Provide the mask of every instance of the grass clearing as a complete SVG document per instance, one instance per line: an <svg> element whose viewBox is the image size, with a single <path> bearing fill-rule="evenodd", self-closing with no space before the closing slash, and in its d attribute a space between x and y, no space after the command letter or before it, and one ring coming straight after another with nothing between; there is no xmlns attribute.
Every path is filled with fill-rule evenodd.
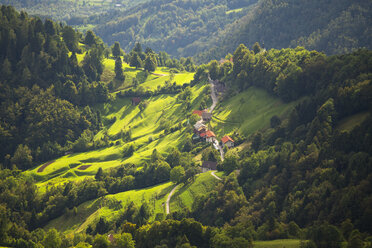
<svg viewBox="0 0 372 248"><path fill-rule="evenodd" d="M338 125L336 126L336 130L343 132L343 131L348 132L352 131L355 127L363 122L366 118L370 116L370 113L368 112L363 112L361 113L360 113L346 117L339 121Z"/></svg>
<svg viewBox="0 0 372 248"><path fill-rule="evenodd" d="M170 203L170 211L173 212L181 209L187 207L185 208L191 209L194 199L199 195L203 195L211 191L220 181L212 176L210 172L206 172L196 176L194 182L185 185L178 189L172 197Z"/></svg>
<svg viewBox="0 0 372 248"><path fill-rule="evenodd" d="M120 141L117 145L81 153L70 154L59 158L39 172L38 171L43 164L25 172L25 174L34 178L39 188L39 193L45 192L46 188L55 185L65 184L68 181L80 181L87 177L93 177L100 167L105 170L114 167L127 163L133 163L137 165L150 158L153 149L157 149L159 153L166 155L168 151L174 147L180 147L184 140L187 134L184 127L177 131L165 135L163 131L164 127L171 127L185 122L188 111L184 109L183 104L177 98L178 95L160 95L146 99L149 103L146 109L141 112L138 106L132 106L130 98L117 98L113 102L102 104L96 107L102 113L103 119L117 118L115 122L106 126L107 132L111 137L115 137L124 129L130 129L132 133L132 141L128 143ZM207 86L200 84L192 87L192 93L191 100L193 108L200 103L199 96ZM132 143L136 149L133 156L124 158L122 154L124 147ZM96 135L95 140L100 139L103 134L103 130ZM117 143L114 139L112 142Z"/></svg>
<svg viewBox="0 0 372 248"><path fill-rule="evenodd" d="M280 240L262 241L255 241L253 242L254 248L299 248L300 246L301 240L295 239L282 239Z"/></svg>
<svg viewBox="0 0 372 248"><path fill-rule="evenodd" d="M73 233L85 231L88 226L96 223L100 217L104 217L108 221L115 221L123 210L132 202L139 208L145 201L149 206L151 213L150 221L153 221L157 213L165 213L165 204L167 196L173 187L173 183L169 182L142 189L132 190L115 194L107 195L103 197L83 203L77 207L77 215L74 215L71 210L60 217L50 221L46 227L46 229L55 228L59 231L66 233ZM120 202L120 207L113 207L110 203L112 198Z"/></svg>
<svg viewBox="0 0 372 248"><path fill-rule="evenodd" d="M233 9L226 12L227 15L233 13L238 13L242 11L243 9L244 8L239 8L237 9Z"/></svg>
<svg viewBox="0 0 372 248"><path fill-rule="evenodd" d="M235 128L245 135L249 135L263 128L269 127L271 117L275 115L280 116L287 115L297 102L284 103L278 98L272 96L263 90L255 87L250 87L249 89L217 105L216 109L214 111L214 115L210 124L216 135L220 137L232 132Z"/></svg>

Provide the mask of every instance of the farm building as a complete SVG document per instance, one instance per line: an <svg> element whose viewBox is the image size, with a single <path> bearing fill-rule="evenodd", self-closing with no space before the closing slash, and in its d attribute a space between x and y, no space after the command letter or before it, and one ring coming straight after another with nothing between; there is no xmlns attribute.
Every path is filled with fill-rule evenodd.
<svg viewBox="0 0 372 248"><path fill-rule="evenodd" d="M203 111L201 110L195 110L191 113L194 114L195 114L199 116L199 117L203 117L202 116Z"/></svg>
<svg viewBox="0 0 372 248"><path fill-rule="evenodd" d="M204 111L203 110L202 117L203 121L209 122L212 118L212 114L210 112Z"/></svg>
<svg viewBox="0 0 372 248"><path fill-rule="evenodd" d="M206 143L207 142L212 143L215 139L216 136L215 135L212 131L209 131L205 132Z"/></svg>
<svg viewBox="0 0 372 248"><path fill-rule="evenodd" d="M133 97L132 100L132 105L134 106L138 105L141 101L141 98L139 97Z"/></svg>
<svg viewBox="0 0 372 248"><path fill-rule="evenodd" d="M205 129L206 131L206 126L202 123L201 122L197 122L194 126L194 130L197 131L199 131L201 129Z"/></svg>
<svg viewBox="0 0 372 248"><path fill-rule="evenodd" d="M202 171L203 173L211 170L217 170L217 162L208 161L204 161L202 164Z"/></svg>
<svg viewBox="0 0 372 248"><path fill-rule="evenodd" d="M225 136L221 139L223 146L227 146L229 148L234 147L234 141L231 137L227 136Z"/></svg>

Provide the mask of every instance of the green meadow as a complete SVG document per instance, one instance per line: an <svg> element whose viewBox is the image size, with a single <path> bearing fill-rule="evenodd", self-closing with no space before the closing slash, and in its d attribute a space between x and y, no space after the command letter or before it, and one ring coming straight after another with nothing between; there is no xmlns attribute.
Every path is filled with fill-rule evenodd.
<svg viewBox="0 0 372 248"><path fill-rule="evenodd" d="M178 94L169 94L165 95L160 95L141 100L148 102L146 107L142 112L138 106L132 106L130 98L115 98L110 102L95 107L102 113L103 119L115 119L116 121L105 126L93 139L96 140L102 138L105 131L111 138L112 145L108 147L81 153L74 153L59 158L54 161L49 161L50 164L44 168L42 172L38 171L42 164L24 173L25 175L33 177L36 181L39 187L39 193L43 193L47 187L64 183L71 180L75 181L94 176L99 168L107 169L127 163L131 163L138 164L149 159L154 149L164 155L174 147L180 147L188 134L185 131L186 115L191 111L184 108L183 102L178 99ZM191 98L192 109L197 107L201 100L200 95L208 85L202 84L198 84L191 88L192 93ZM191 81L193 77L193 73L175 74L175 79L182 83ZM123 151L127 145L134 145L135 151L131 157L123 157ZM120 132L129 130L131 133L131 141L127 142L123 142L120 137ZM181 129L170 133L164 134L164 128L169 128L177 125L181 124ZM111 58L104 61L106 67L113 66ZM90 166L84 170L79 169L80 166ZM161 68L159 72L163 72L167 69ZM130 68L126 64L126 68ZM161 76L165 78L168 76Z"/></svg>
<svg viewBox="0 0 372 248"><path fill-rule="evenodd" d="M370 116L369 112L364 112L356 114L347 117L339 121L338 125L336 126L336 130L340 131L341 132L348 132L352 131L355 127L362 123L366 118Z"/></svg>
<svg viewBox="0 0 372 248"><path fill-rule="evenodd" d="M230 133L235 129L239 130L242 133L247 136L263 128L269 127L271 117L275 115L280 117L289 113L291 109L295 106L296 102L284 103L278 98L272 96L264 90L255 87L251 87L243 92L236 95L217 105L217 106L213 113L213 117L210 124L215 133L219 138L226 134Z"/></svg>
<svg viewBox="0 0 372 248"><path fill-rule="evenodd" d="M284 239L280 240L262 241L254 241L253 243L253 247L256 248L299 248L301 243L301 240L293 239Z"/></svg>
<svg viewBox="0 0 372 248"><path fill-rule="evenodd" d="M43 194L50 187L64 184L70 181L78 181L94 177L100 167L105 170L128 163L139 165L143 162L149 160L154 149L164 156L174 147L180 148L186 139L190 137L190 133L186 131L188 123L187 117L194 109L198 109L209 84L200 82L192 87L190 99L191 106L188 110L183 101L179 99L179 94L164 94L140 99L147 106L142 110L137 106L132 105L131 97L117 97L116 91L132 87L132 81L134 77L145 90L154 91L169 84L182 85L191 81L195 73L177 73L171 82L169 68L159 67L153 74L147 74L142 70L131 67L123 62L123 68L125 80L115 85L115 90L112 94L112 100L106 103L95 106L93 110L100 110L104 126L102 130L96 134L93 140L97 141L104 137L109 137L110 145L103 148L80 153L72 153L38 166L25 172L26 176L32 177L37 183L39 194ZM62 216L49 222L45 228L54 228L65 233L82 232L90 225L94 225L101 216L109 221L115 221L132 201L138 208L145 202L149 205L151 213L150 221L154 221L157 215L165 214L165 203L168 195L174 186L170 181L152 187L127 191L102 197L83 203L77 207L77 215L70 210ZM261 90L253 87L217 105L210 126L219 137L236 129L247 135L269 125L270 119L273 115L286 115L295 103L285 104ZM170 212L186 208L191 209L193 202L198 195L206 194L215 188L220 181L212 176L209 171L196 176L192 182L180 185L174 194L170 202ZM102 79L106 84L114 80L114 72L115 62L113 58L105 58L104 63L104 70ZM135 150L132 156L124 157L123 152L128 145L133 145ZM131 140L124 142L121 138L121 132L131 132ZM85 54L76 54L80 64ZM163 132L173 127L177 127L177 131ZM222 172L216 172L217 176L221 178L225 176ZM289 245L285 247L298 247ZM81 166L86 167L82 171ZM41 172L41 167L45 167Z"/></svg>
<svg viewBox="0 0 372 248"><path fill-rule="evenodd" d="M197 175L193 182L188 184L184 185L177 190L172 197L170 203L170 210L171 212L179 210L185 208L191 209L194 199L199 195L205 195L216 187L219 182L216 178L212 176L210 172L208 172Z"/></svg>
<svg viewBox="0 0 372 248"><path fill-rule="evenodd" d="M144 202L149 205L151 216L149 221L154 221L156 215L160 213L165 213L165 204L167 196L174 186L171 182L166 183L143 189L138 189L105 196L97 199L85 202L77 207L77 215L70 213L65 213L64 215L49 222L45 229L55 228L59 231L67 233L73 233L85 231L88 226L96 223L100 217L104 217L108 221L115 221L132 201L139 208Z"/></svg>

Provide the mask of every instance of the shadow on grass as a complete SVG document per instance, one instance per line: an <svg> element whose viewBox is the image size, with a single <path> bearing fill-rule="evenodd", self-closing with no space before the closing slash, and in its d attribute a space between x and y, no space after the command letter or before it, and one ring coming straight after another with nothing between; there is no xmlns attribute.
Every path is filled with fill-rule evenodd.
<svg viewBox="0 0 372 248"><path fill-rule="evenodd" d="M187 183L186 185L184 184L181 189L177 190L177 192L175 192L172 198L173 199L175 199L188 190L189 190L193 183L196 181L197 177L197 175L192 181L188 182ZM195 195L191 189L190 192L193 196Z"/></svg>
<svg viewBox="0 0 372 248"><path fill-rule="evenodd" d="M165 188L157 195L157 199L160 199L171 192L171 191L174 187L175 185L173 184Z"/></svg>

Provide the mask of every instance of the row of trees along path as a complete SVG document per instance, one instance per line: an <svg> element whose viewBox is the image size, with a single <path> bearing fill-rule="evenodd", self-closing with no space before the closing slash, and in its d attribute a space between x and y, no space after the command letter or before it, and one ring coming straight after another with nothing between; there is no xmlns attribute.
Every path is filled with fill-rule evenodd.
<svg viewBox="0 0 372 248"><path fill-rule="evenodd" d="M218 99L215 87L215 81L214 81L211 79L209 74L208 73L208 78L211 89L211 93L212 103L211 107L209 109L212 114L213 114L213 111L216 106L218 102ZM172 196L176 190L179 185L176 185L169 194L167 198L166 205L166 214L168 215L170 212L170 201ZM219 142L215 142L214 144L219 151L220 151L221 161L225 160L224 159L224 153L223 149L220 145ZM213 176L218 180L222 180L221 178L216 175L215 174L214 170L211 174ZM203 121L203 119L202 118L197 122L202 123Z"/></svg>

